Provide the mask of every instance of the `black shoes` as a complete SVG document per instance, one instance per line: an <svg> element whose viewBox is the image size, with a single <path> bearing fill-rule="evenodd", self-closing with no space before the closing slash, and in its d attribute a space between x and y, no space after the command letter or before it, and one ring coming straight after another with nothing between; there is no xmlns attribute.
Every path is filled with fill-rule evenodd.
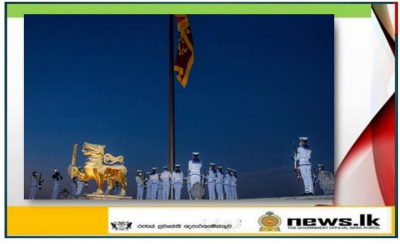
<svg viewBox="0 0 400 244"><path fill-rule="evenodd" d="M310 192L305 192L307 193L304 193L300 196L310 196L314 195L314 194Z"/></svg>

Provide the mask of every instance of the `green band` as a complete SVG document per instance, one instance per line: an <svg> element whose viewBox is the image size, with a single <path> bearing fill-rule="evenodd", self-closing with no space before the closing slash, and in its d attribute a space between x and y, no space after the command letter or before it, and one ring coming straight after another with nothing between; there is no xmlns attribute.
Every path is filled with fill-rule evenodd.
<svg viewBox="0 0 400 244"><path fill-rule="evenodd" d="M270 4L266 3L262 4L257 3L237 4L230 3L226 4L217 3L213 4L189 3L182 4L176 3L151 4L135 3L119 4L111 3L107 4L93 3L78 4L74 3L69 4L63 3L58 4L26 3L6 3L7 11L7 17L22 17L26 14L333 14L337 17L362 17L369 18L371 14L371 4Z"/></svg>

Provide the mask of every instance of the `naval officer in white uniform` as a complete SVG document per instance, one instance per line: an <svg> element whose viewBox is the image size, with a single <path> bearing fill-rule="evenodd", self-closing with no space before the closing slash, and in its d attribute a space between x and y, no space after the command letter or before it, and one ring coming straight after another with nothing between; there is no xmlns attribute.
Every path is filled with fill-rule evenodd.
<svg viewBox="0 0 400 244"><path fill-rule="evenodd" d="M183 185L183 174L181 170L180 169L180 165L178 164L175 165L175 170L172 174L172 183L174 187L175 195L175 200L180 200L181 196L181 192Z"/></svg>
<svg viewBox="0 0 400 244"><path fill-rule="evenodd" d="M150 175L149 180L150 178L151 190L151 200L157 200L157 193L158 189L159 177L157 173L157 167L153 167L152 169L152 173Z"/></svg>
<svg viewBox="0 0 400 244"><path fill-rule="evenodd" d="M225 176L224 174L223 183L224 189L226 197L227 200L231 200L232 199L231 196L231 169L229 168L228 167Z"/></svg>
<svg viewBox="0 0 400 244"><path fill-rule="evenodd" d="M214 163L210 163L210 165L207 177L206 178L207 180L209 200L215 200L216 198L215 193L215 189L217 174L217 172L215 168L215 164Z"/></svg>
<svg viewBox="0 0 400 244"><path fill-rule="evenodd" d="M168 166L164 166L164 170L161 175L160 177L162 182L162 200L167 200L169 199L169 195L171 182L171 174L168 170Z"/></svg>
<svg viewBox="0 0 400 244"><path fill-rule="evenodd" d="M146 200L151 200L152 192L150 178L150 172L146 172L146 178L144 182L145 182L146 192Z"/></svg>
<svg viewBox="0 0 400 244"><path fill-rule="evenodd" d="M143 198L144 178L143 180L142 172L141 170L137 170L137 175L135 179L136 180L137 188L137 200L142 200Z"/></svg>
<svg viewBox="0 0 400 244"><path fill-rule="evenodd" d="M300 145L297 150L296 158L299 162L299 168L304 185L304 194L302 195L314 195L314 190L312 176L312 171L311 173L312 166L310 161L312 152L310 147L307 144L308 137L300 137Z"/></svg>
<svg viewBox="0 0 400 244"><path fill-rule="evenodd" d="M193 156L192 160L189 161L188 165L188 169L190 172L190 178L191 188L193 188L193 185L198 182L201 182L201 171L202 163L200 159L199 158L199 153L197 152L193 152L192 155Z"/></svg>
<svg viewBox="0 0 400 244"><path fill-rule="evenodd" d="M237 176L236 172L238 172L234 169L232 169L231 174L231 199L235 200L239 199L237 197Z"/></svg>
<svg viewBox="0 0 400 244"><path fill-rule="evenodd" d="M224 198L223 187L223 183L224 175L222 170L222 166L218 166L217 169L216 187L216 191L218 196L218 200L223 200Z"/></svg>
<svg viewBox="0 0 400 244"><path fill-rule="evenodd" d="M33 171L31 176L30 193L29 199L35 199L35 197L39 184L39 178L37 174L37 171Z"/></svg>
<svg viewBox="0 0 400 244"><path fill-rule="evenodd" d="M60 188L60 182L63 178L58 170L54 170L54 174L52 175L53 183L53 189L51 197L51 199L57 199L58 197L59 192Z"/></svg>

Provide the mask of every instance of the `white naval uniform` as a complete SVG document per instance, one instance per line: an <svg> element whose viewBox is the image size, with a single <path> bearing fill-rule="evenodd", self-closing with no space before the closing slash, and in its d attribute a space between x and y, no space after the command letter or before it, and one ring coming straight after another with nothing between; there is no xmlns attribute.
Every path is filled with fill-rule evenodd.
<svg viewBox="0 0 400 244"><path fill-rule="evenodd" d="M232 199L231 196L231 178L230 174L226 173L223 180L224 189L226 197L227 200L231 200Z"/></svg>
<svg viewBox="0 0 400 244"><path fill-rule="evenodd" d="M152 192L150 180L148 177L145 183L146 187L146 200L151 200Z"/></svg>
<svg viewBox="0 0 400 244"><path fill-rule="evenodd" d="M58 197L60 187L60 183L58 179L54 178L53 181L53 189L51 197L51 199L57 199Z"/></svg>
<svg viewBox="0 0 400 244"><path fill-rule="evenodd" d="M237 196L237 179L233 174L231 177L231 199L238 199Z"/></svg>
<svg viewBox="0 0 400 244"><path fill-rule="evenodd" d="M85 182L78 179L77 184L78 184L76 194L75 196L78 196L82 194L83 189L85 185Z"/></svg>
<svg viewBox="0 0 400 244"><path fill-rule="evenodd" d="M207 181L209 197L210 200L214 200L216 199L215 192L216 181L217 175L216 177L216 172L210 169L207 176Z"/></svg>
<svg viewBox="0 0 400 244"><path fill-rule="evenodd" d="M158 187L159 177L157 173L154 173L150 175L149 180L150 178L151 190L151 198L152 200L156 200L157 199L157 195Z"/></svg>
<svg viewBox="0 0 400 244"><path fill-rule="evenodd" d="M158 200L162 200L163 187L161 179L159 178L158 184L157 199Z"/></svg>
<svg viewBox="0 0 400 244"><path fill-rule="evenodd" d="M30 190L30 194L29 199L35 199L35 197L38 187L38 178L32 175L31 178Z"/></svg>
<svg viewBox="0 0 400 244"><path fill-rule="evenodd" d="M72 196L76 196L77 190L77 186L78 188L77 182L76 184L73 180L71 183L71 188Z"/></svg>
<svg viewBox="0 0 400 244"><path fill-rule="evenodd" d="M307 146L302 146L297 149L297 152L296 159L299 160L299 167L300 171L304 184L305 189L305 193L314 193L314 189L313 185L312 174L311 170L312 166L310 161L309 160L311 157L311 153L312 153L311 149Z"/></svg>
<svg viewBox="0 0 400 244"><path fill-rule="evenodd" d="M171 181L171 174L168 170L164 170L161 175L162 187L162 199L164 200L168 200L169 198L170 187Z"/></svg>
<svg viewBox="0 0 400 244"><path fill-rule="evenodd" d="M217 170L216 187L216 191L218 196L218 200L222 200L224 199L223 186L223 180L224 176L222 172L218 171Z"/></svg>
<svg viewBox="0 0 400 244"><path fill-rule="evenodd" d="M141 177L137 176L136 175L135 181L136 179L137 189L137 195L136 199L139 200L143 200L143 190L144 186L141 180Z"/></svg>
<svg viewBox="0 0 400 244"><path fill-rule="evenodd" d="M190 171L190 175L191 189L195 183L200 182L201 182L201 170L202 164L201 160L197 158L193 158L193 159L189 161L188 166L188 170Z"/></svg>
<svg viewBox="0 0 400 244"><path fill-rule="evenodd" d="M172 180L175 192L175 200L180 200L181 196L181 190L183 186L183 173L181 171L179 172L174 171L172 174Z"/></svg>
<svg viewBox="0 0 400 244"><path fill-rule="evenodd" d="M187 189L188 195L190 200L192 200L191 192L191 188L190 177L188 173L187 178Z"/></svg>

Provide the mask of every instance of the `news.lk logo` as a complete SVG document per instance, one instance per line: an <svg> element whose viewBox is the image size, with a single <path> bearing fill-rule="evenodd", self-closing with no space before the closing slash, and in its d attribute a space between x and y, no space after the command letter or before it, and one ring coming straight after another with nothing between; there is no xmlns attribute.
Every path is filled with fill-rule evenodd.
<svg viewBox="0 0 400 244"><path fill-rule="evenodd" d="M358 219L350 218L288 218L287 223L288 229L380 229L380 224L379 222L380 218L375 218L370 214L360 214Z"/></svg>

